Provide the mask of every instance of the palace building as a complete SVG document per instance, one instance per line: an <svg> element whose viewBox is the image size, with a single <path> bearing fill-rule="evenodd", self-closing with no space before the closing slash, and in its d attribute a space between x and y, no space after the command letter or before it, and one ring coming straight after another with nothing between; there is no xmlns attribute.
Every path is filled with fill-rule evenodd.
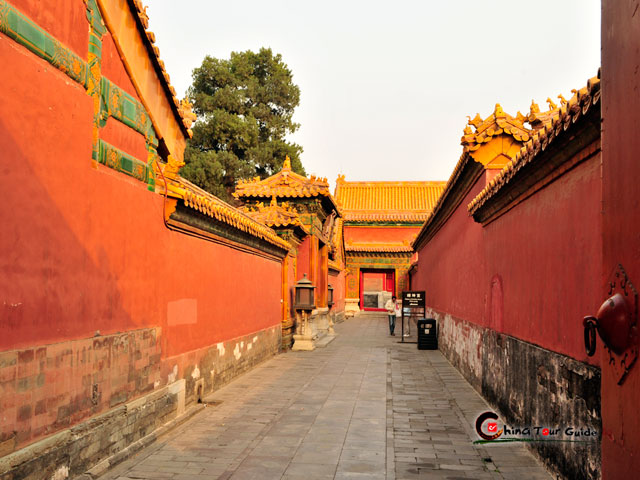
<svg viewBox="0 0 640 480"><path fill-rule="evenodd" d="M393 294L398 296L409 287L409 270L415 257L411 244L436 203L445 186L445 182L414 181L400 182L368 182L346 181L343 175L336 180L335 198L343 214L343 229L346 275L345 311L348 315L360 310L383 311L385 303Z"/></svg>

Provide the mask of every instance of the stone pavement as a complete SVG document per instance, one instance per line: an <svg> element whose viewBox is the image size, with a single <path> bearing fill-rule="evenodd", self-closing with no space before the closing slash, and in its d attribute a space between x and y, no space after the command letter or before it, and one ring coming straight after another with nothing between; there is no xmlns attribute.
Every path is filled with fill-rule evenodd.
<svg viewBox="0 0 640 480"><path fill-rule="evenodd" d="M365 314L336 326L337 338L326 347L312 352L290 352L276 356L209 396L207 408L149 447L103 476L102 480L157 479L191 480L208 479L406 479L423 478L446 479L547 479L552 478L522 444L472 445L477 437L473 430L476 416L490 408L438 351L419 351L415 344L398 344L399 336L389 337L386 315Z"/></svg>

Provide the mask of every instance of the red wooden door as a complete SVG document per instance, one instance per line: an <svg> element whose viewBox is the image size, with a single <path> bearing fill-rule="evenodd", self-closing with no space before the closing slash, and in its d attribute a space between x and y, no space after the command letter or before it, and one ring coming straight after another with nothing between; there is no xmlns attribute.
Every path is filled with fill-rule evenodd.
<svg viewBox="0 0 640 480"><path fill-rule="evenodd" d="M385 311L384 307L384 303L380 298L386 298L379 295L383 292L388 292L395 295L395 271L382 269L362 269L360 272L360 305L362 309L372 311Z"/></svg>
<svg viewBox="0 0 640 480"><path fill-rule="evenodd" d="M395 272L393 271L389 271L391 272L386 272L386 285L385 290L388 292L392 293L392 295L395 295Z"/></svg>
<svg viewBox="0 0 640 480"><path fill-rule="evenodd" d="M602 0L602 114L603 118L602 139L603 179L603 254L602 277L604 286L617 264L622 265L633 285L640 291L640 137L637 132L640 121L640 72L637 67L640 63L640 20L637 0ZM609 364L609 355L600 348L602 371L601 398L602 426L602 479L637 478L640 468L640 360L630 372L622 385L618 385L619 372ZM603 286L602 300L608 297L608 288Z"/></svg>

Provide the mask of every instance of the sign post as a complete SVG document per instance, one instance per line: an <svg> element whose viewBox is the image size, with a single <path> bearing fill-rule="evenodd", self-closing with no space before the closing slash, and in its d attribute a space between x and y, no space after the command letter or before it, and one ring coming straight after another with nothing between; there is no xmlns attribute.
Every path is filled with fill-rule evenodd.
<svg viewBox="0 0 640 480"><path fill-rule="evenodd" d="M406 336L410 336L410 327L409 323L412 319L425 318L426 312L425 295L425 291L406 291L402 293L402 326L401 330L402 336L400 343L417 343L417 341L405 342L405 317L407 320L408 332Z"/></svg>

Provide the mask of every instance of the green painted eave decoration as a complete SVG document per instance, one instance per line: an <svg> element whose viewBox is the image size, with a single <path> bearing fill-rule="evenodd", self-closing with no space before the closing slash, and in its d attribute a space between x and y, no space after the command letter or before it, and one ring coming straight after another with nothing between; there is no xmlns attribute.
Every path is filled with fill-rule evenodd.
<svg viewBox="0 0 640 480"><path fill-rule="evenodd" d="M96 0L86 0L86 13L87 19L92 28L97 35L101 36L105 34L107 30L102 19Z"/></svg>
<svg viewBox="0 0 640 480"><path fill-rule="evenodd" d="M4 0L0 0L0 31L18 43L45 60L77 82L87 88L88 82L88 67L86 62L64 45Z"/></svg>
<svg viewBox="0 0 640 480"><path fill-rule="evenodd" d="M134 157L127 154L121 150L100 139L99 142L99 163L137 179L148 184L149 190L153 191L155 188L155 176L152 167Z"/></svg>
<svg viewBox="0 0 640 480"><path fill-rule="evenodd" d="M151 120L145 108L139 101L106 78L102 76L101 83L101 92L100 96L101 108L101 113L100 126L104 126L109 116L111 116L129 127L145 136L146 141L154 147L158 147L158 140L154 131Z"/></svg>

